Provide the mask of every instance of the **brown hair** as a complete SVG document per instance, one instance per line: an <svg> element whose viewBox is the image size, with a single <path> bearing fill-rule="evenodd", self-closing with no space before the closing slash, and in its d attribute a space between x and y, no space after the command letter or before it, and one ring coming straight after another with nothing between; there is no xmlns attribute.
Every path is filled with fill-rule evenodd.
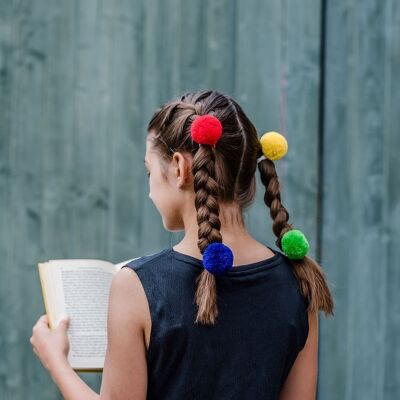
<svg viewBox="0 0 400 400"><path fill-rule="evenodd" d="M220 230L221 224L219 217L219 204L236 202L242 212L254 201L256 186L255 174L257 167L257 158L263 154L256 129L237 102L228 96L216 91L201 90L196 92L189 92L176 99L166 103L156 110L148 125L148 132L152 134L153 146L165 161L170 161L174 151L189 152L193 155L192 168L198 226L198 246L202 255L208 244L222 241ZM301 294L307 299L308 311L315 312L322 309L326 315L333 314L333 300L324 273L319 265L309 255L300 260L289 260L298 281ZM261 180L265 187L264 202L270 210L270 215L273 221L273 232L277 238L276 244L282 251L281 242L282 235L293 227L288 223L289 213L281 203L280 186L274 163L267 158L258 163ZM195 297L195 301L198 306L196 321L205 324L214 324L218 314L215 276L204 269L196 280L197 287ZM199 145L191 139L190 127L196 115L212 114L222 122L223 132L215 148L207 145Z"/></svg>

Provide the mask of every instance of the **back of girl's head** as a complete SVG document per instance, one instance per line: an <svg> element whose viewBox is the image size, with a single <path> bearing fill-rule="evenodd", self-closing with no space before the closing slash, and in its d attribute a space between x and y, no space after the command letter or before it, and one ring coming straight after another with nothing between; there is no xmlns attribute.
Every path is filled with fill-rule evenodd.
<svg viewBox="0 0 400 400"><path fill-rule="evenodd" d="M192 170L198 226L198 246L202 255L209 244L223 241L220 233L221 223L219 217L220 203L236 203L242 213L251 204L255 196L256 184L255 173L258 167L261 180L265 188L264 200L272 219L272 228L276 238L276 245L282 250L281 240L284 233L294 228L288 223L289 213L282 204L278 178L273 160L266 158L257 164L257 160L263 153L256 129L237 102L230 97L219 92L210 90L202 90L186 93L179 98L169 101L156 110L148 126L148 131L151 136L153 147L165 161L171 160L174 151L188 152L193 155ZM333 313L333 301L321 267L311 257L306 256L299 260L290 260L302 294L308 301L309 310L314 312L322 308L327 315ZM197 288L195 298L198 309L196 321L205 324L214 324L218 315L216 285L216 277L205 268L196 280ZM209 114L218 118L222 125L222 134L215 146L199 144L192 140L191 125L196 117Z"/></svg>
<svg viewBox="0 0 400 400"><path fill-rule="evenodd" d="M245 209L255 197L255 178L256 162L261 150L257 135L256 129L236 102L227 96L215 91L204 90L193 93L186 93L178 99L167 103L157 110L150 122L148 128L149 132L158 132L153 141L153 146L164 158L169 159L172 155L171 149L178 151L187 151L193 154L193 168L197 171L198 179L208 172L206 166L215 168L215 173L207 183L211 186L214 179L219 187L217 199L221 202L237 202L241 209ZM223 127L223 133L216 146L216 151L212 152L210 147L200 146L191 139L191 124L196 116L207 114L213 115L219 119Z"/></svg>

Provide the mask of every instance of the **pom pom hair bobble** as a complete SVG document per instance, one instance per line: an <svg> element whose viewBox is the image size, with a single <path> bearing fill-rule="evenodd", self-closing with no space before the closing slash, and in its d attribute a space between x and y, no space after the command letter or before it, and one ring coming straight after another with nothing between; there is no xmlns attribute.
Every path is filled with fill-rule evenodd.
<svg viewBox="0 0 400 400"><path fill-rule="evenodd" d="M281 239L282 250L288 258L296 260L297 259L302 259L307 253L309 249L309 244L304 234L300 230L296 229L292 229L284 233Z"/></svg>
<svg viewBox="0 0 400 400"><path fill-rule="evenodd" d="M215 146L222 134L222 125L219 119L212 115L207 114L205 115L197 116L194 120L191 125L191 133L192 139L196 142L200 144L210 145Z"/></svg>
<svg viewBox="0 0 400 400"><path fill-rule="evenodd" d="M263 154L258 161L267 158L274 161L279 159L286 155L288 148L288 144L284 136L276 131L270 131L263 134L259 140L261 145Z"/></svg>
<svg viewBox="0 0 400 400"><path fill-rule="evenodd" d="M206 247L203 253L203 265L207 271L215 276L220 276L231 269L233 266L233 254L230 248L222 243L217 242L213 242Z"/></svg>

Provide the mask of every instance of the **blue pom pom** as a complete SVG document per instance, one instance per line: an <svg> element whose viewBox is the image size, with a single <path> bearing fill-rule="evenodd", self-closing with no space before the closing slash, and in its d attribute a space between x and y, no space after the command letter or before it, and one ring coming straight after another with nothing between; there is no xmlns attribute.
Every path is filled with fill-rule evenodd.
<svg viewBox="0 0 400 400"><path fill-rule="evenodd" d="M232 268L233 264L233 254L231 250L228 246L218 242L214 242L207 246L203 253L203 264L205 268L210 273L216 276L223 275L227 271Z"/></svg>

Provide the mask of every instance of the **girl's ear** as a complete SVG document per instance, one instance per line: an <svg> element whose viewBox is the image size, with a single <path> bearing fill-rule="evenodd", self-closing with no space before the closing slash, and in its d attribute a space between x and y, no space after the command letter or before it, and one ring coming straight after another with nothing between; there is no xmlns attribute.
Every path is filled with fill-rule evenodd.
<svg viewBox="0 0 400 400"><path fill-rule="evenodd" d="M190 165L188 161L181 152L175 152L172 158L173 173L175 178L177 179L178 187L182 188L188 184L191 176Z"/></svg>

